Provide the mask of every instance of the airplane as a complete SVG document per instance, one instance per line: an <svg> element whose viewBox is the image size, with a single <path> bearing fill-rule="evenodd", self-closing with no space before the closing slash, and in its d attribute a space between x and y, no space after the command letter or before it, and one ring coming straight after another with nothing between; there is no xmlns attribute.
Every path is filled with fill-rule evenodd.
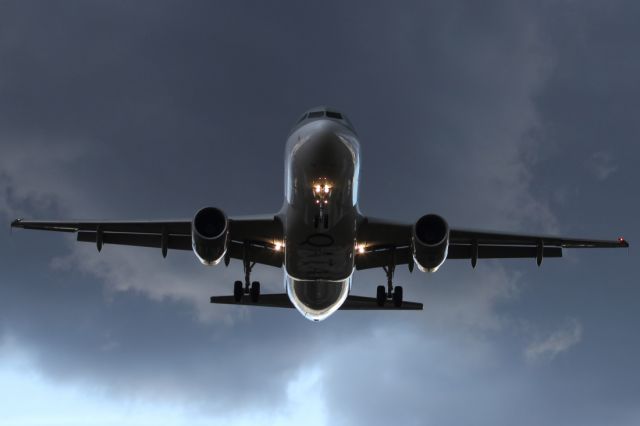
<svg viewBox="0 0 640 426"><path fill-rule="evenodd" d="M423 304L403 300L403 287L393 285L396 266L406 265L411 273L416 265L421 272L436 272L447 259L468 259L474 269L479 259L500 258L532 258L540 266L543 259L561 257L563 248L617 248L630 246L623 237L613 240L594 240L480 231L451 228L444 218L435 214L425 214L414 223L398 223L363 215L358 208L360 145L356 131L346 115L332 108L317 107L304 112L291 131L286 142L284 206L277 214L252 217L228 217L224 211L215 207L205 207L197 211L192 219L160 221L33 221L18 219L11 223L11 227L77 233L77 241L95 243L99 252L107 244L159 248L164 258L169 250L192 250L203 265L229 264L231 259L242 260L245 281L235 281L232 296L212 296L211 303L287 308L295 308L306 318L313 321L323 321L338 310L422 310ZM375 298L350 295L354 271L381 267L386 275L388 285L378 285ZM259 281L251 281L252 268L258 264L284 269L284 294L261 294Z"/></svg>

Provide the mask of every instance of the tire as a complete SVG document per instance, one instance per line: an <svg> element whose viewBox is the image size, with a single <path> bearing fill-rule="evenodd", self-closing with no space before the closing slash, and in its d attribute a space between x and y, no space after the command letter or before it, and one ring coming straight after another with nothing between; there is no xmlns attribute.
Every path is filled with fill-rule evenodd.
<svg viewBox="0 0 640 426"><path fill-rule="evenodd" d="M329 227L329 218L328 214L325 214L323 218L323 224L325 229L328 229Z"/></svg>
<svg viewBox="0 0 640 426"><path fill-rule="evenodd" d="M250 295L251 301L256 304L259 300L260 294L260 282L254 281L251 286L250 291Z"/></svg>
<svg viewBox="0 0 640 426"><path fill-rule="evenodd" d="M402 306L403 298L403 289L401 286L397 286L394 290L393 295L393 303L395 307L400 307Z"/></svg>
<svg viewBox="0 0 640 426"><path fill-rule="evenodd" d="M384 286L382 285L378 285L380 286L377 286L376 300L377 304L381 307L384 306L386 299L386 290Z"/></svg>
<svg viewBox="0 0 640 426"><path fill-rule="evenodd" d="M242 298L243 294L243 285L241 281L235 281L234 284L234 298L235 302L240 302Z"/></svg>

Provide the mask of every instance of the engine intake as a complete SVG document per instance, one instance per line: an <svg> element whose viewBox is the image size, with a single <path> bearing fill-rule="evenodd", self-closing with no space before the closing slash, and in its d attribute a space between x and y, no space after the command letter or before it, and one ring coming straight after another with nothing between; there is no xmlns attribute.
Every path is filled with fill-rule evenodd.
<svg viewBox="0 0 640 426"><path fill-rule="evenodd" d="M433 214L427 214L419 219L413 227L412 244L413 258L419 269L423 272L435 272L444 262L447 256L449 241L449 227L446 221L440 216Z"/></svg>
<svg viewBox="0 0 640 426"><path fill-rule="evenodd" d="M193 251L201 262L205 265L217 265L224 257L227 249L228 231L228 218L222 210L212 207L206 207L199 210L194 217L192 224L192 243Z"/></svg>

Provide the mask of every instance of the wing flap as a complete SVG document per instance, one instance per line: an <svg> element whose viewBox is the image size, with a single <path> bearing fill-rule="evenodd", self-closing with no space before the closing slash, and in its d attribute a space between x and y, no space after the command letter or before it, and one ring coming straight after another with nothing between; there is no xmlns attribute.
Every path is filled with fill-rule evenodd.
<svg viewBox="0 0 640 426"><path fill-rule="evenodd" d="M537 258L537 247L517 246L483 245L478 245L478 259L485 259L512 258ZM449 246L447 259L471 259L473 250L471 245L456 245ZM562 248L558 247L543 247L543 257L562 257Z"/></svg>
<svg viewBox="0 0 640 426"><path fill-rule="evenodd" d="M356 269L359 270L388 266L394 257L395 259L394 265L399 265L408 264L411 260L410 247L391 248L373 250L362 254L357 254L355 262ZM525 258L530 258L535 259L537 256L537 247L517 246L478 245L478 259L495 259L506 258L510 259ZM449 245L447 259L472 259L472 245L457 245ZM562 257L562 248L558 247L543 247L543 257L557 258Z"/></svg>
<svg viewBox="0 0 640 426"><path fill-rule="evenodd" d="M124 245L141 247L156 248L161 249L162 237L160 234L144 234L104 232L102 238L104 244ZM283 262L283 256L282 252L273 250L270 246L257 243L248 243L248 258L253 262L269 266L277 267L281 267ZM188 251L192 250L191 235L173 235L169 234L167 240L167 248L175 250L184 250ZM243 243L238 241L231 241L229 245L229 257L236 259L243 259L243 255L245 247ZM97 237L97 232L81 231L77 233L77 241L84 242L96 243Z"/></svg>
<svg viewBox="0 0 640 426"><path fill-rule="evenodd" d="M103 232L103 244L127 245L131 246L157 248L161 248L162 238L162 234L141 234L131 233L109 232ZM178 250L192 250L190 235L175 235L169 234L167 237L167 248ZM77 233L77 241L96 243L97 237L97 232L81 231Z"/></svg>
<svg viewBox="0 0 640 426"><path fill-rule="evenodd" d="M600 240L569 238L550 236L525 235L493 232L454 229L450 229L450 242L453 244L462 244L471 245L474 241L478 244L487 245L530 246L537 247L541 242L545 247L550 246L566 248L611 248L628 247L628 242L622 238L615 240Z"/></svg>

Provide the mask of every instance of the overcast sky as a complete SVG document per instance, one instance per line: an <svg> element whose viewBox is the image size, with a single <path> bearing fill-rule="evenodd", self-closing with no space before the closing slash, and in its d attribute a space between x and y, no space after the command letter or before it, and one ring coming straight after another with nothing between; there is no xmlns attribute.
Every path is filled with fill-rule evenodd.
<svg viewBox="0 0 640 426"><path fill-rule="evenodd" d="M0 422L4 425L60 424L183 425L300 424L515 425L640 425L640 349L636 242L640 242L638 172L640 121L640 3L634 1L412 2L387 7L370 2L336 2L0 1L0 219L7 227L0 237ZM278 211L283 201L283 152L287 133L303 110L325 103L347 113L360 135L362 152L360 207L365 214L410 222L429 212L442 214L452 226L612 239L624 234L633 246L628 250L566 251L563 259L547 259L539 269L533 260L481 261L474 271L467 261L449 261L433 275L397 270L407 299L425 303L424 312L339 312L321 324L308 322L295 311L210 306L209 295L231 293L232 282L242 276L241 266L204 268L190 252L171 252L164 261L159 250L106 246L101 253L67 235L8 230L11 219L188 219L205 204L220 207L231 216ZM352 293L372 296L385 277L382 270L355 274ZM256 266L254 273L266 292L282 292L282 270Z"/></svg>

